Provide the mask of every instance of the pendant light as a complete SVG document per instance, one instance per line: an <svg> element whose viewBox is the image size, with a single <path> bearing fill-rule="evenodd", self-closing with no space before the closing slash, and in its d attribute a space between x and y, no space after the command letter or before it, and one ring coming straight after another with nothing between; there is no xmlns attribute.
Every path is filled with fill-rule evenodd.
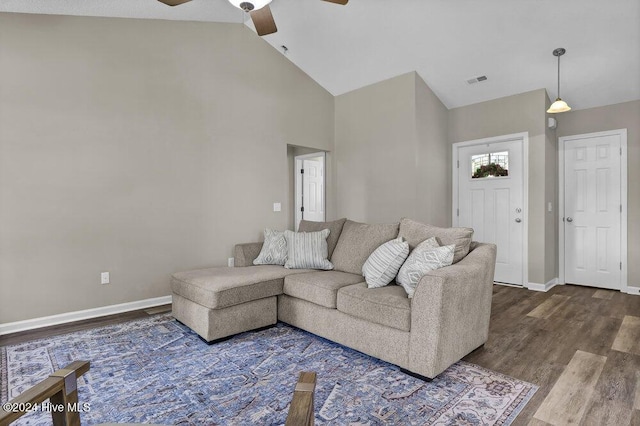
<svg viewBox="0 0 640 426"><path fill-rule="evenodd" d="M563 48L558 48L553 51L553 55L558 58L558 92L557 98L550 107L547 111L547 113L558 113L565 112L571 110L567 103L561 99L560 94L560 56L564 55L567 51Z"/></svg>

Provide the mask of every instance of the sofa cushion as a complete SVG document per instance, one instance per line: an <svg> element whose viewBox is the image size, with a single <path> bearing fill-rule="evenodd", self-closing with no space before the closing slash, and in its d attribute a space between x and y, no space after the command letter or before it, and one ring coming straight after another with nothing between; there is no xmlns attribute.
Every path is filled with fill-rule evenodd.
<svg viewBox="0 0 640 426"><path fill-rule="evenodd" d="M384 287L371 289L367 288L366 283L361 283L341 288L338 292L337 301L337 309L342 312L368 321L397 329L405 331L410 331L411 318L411 301L402 287L395 285L389 285Z"/></svg>
<svg viewBox="0 0 640 426"><path fill-rule="evenodd" d="M417 222L407 218L403 218L400 223L399 236L405 238L409 244L411 250L421 243L429 238L436 237L440 245L448 245L455 244L455 249L453 263L456 263L462 259L468 254L473 234L473 229L461 227L447 228L442 228Z"/></svg>
<svg viewBox="0 0 640 426"><path fill-rule="evenodd" d="M298 232L316 232L325 229L329 229L330 233L327 239L328 253L328 257L330 260L344 225L346 218L342 218L331 222L318 222L303 220L299 223Z"/></svg>
<svg viewBox="0 0 640 426"><path fill-rule="evenodd" d="M397 237L398 233L399 224L365 224L347 220L344 225L343 229L331 259L335 270L355 274L361 274L363 265L374 250L384 243Z"/></svg>
<svg viewBox="0 0 640 426"><path fill-rule="evenodd" d="M376 249L369 257L363 266L362 273L365 278L368 288L374 288L386 286L394 280L404 262L409 254L409 244L400 237L383 244Z"/></svg>
<svg viewBox="0 0 640 426"><path fill-rule="evenodd" d="M335 271L318 271L307 273L287 276L284 280L284 286L283 290L284 294L301 299L329 308L335 309L337 305L337 293L340 288L357 283L363 282L363 277L359 275Z"/></svg>
<svg viewBox="0 0 640 426"><path fill-rule="evenodd" d="M283 232L269 229L264 229L264 242L260 252L256 259L252 260L254 265L284 265L287 259L288 252L287 249L287 243Z"/></svg>
<svg viewBox="0 0 640 426"><path fill-rule="evenodd" d="M333 269L333 265L328 259L328 250L326 240L330 232L327 228L318 232L295 232L288 230L284 231L288 252L288 256L284 267L288 269L299 269L303 268L329 270Z"/></svg>
<svg viewBox="0 0 640 426"><path fill-rule="evenodd" d="M282 294L284 277L292 274L310 272L310 270L288 270L280 266L270 265L235 268L222 267L196 270L172 274L171 287L173 292L185 298L211 309L220 309L258 299Z"/></svg>

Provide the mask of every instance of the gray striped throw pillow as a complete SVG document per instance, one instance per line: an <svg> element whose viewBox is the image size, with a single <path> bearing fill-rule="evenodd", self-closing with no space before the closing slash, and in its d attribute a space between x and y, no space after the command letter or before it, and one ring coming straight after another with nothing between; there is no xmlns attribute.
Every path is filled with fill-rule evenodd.
<svg viewBox="0 0 640 426"><path fill-rule="evenodd" d="M380 246L369 256L362 269L362 273L367 283L367 288L373 288L384 287L393 281L409 253L409 244L401 237L388 241Z"/></svg>
<svg viewBox="0 0 640 426"><path fill-rule="evenodd" d="M327 259L328 255L328 246L326 240L330 232L327 228L318 232L295 232L287 230L284 233L288 249L288 258L284 266L286 269L314 269L329 270L333 269L333 264Z"/></svg>

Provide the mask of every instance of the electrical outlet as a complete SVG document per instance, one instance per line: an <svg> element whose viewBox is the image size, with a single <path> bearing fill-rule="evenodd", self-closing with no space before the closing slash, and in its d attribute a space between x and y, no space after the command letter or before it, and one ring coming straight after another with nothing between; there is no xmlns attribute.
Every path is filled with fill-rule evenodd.
<svg viewBox="0 0 640 426"><path fill-rule="evenodd" d="M110 279L109 272L102 272L101 275L101 284L108 284L110 283Z"/></svg>
<svg viewBox="0 0 640 426"><path fill-rule="evenodd" d="M281 203L277 202L275 203L273 203L273 211L276 212L280 212L282 208L281 205Z"/></svg>
<svg viewBox="0 0 640 426"><path fill-rule="evenodd" d="M234 267L234 259L235 258L232 257L228 258L228 267Z"/></svg>

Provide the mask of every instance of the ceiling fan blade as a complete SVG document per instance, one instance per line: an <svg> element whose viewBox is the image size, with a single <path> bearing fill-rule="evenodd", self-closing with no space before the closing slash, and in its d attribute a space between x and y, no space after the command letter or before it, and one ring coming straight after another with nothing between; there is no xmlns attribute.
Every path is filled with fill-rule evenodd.
<svg viewBox="0 0 640 426"><path fill-rule="evenodd" d="M260 9L256 10L250 12L251 17L255 27L258 35L262 36L270 34L277 32L277 28L272 14L268 4Z"/></svg>
<svg viewBox="0 0 640 426"><path fill-rule="evenodd" d="M192 0L157 0L169 6L176 6L190 1Z"/></svg>
<svg viewBox="0 0 640 426"><path fill-rule="evenodd" d="M333 3L342 5L346 5L348 2L348 0L323 0L325 1Z"/></svg>

